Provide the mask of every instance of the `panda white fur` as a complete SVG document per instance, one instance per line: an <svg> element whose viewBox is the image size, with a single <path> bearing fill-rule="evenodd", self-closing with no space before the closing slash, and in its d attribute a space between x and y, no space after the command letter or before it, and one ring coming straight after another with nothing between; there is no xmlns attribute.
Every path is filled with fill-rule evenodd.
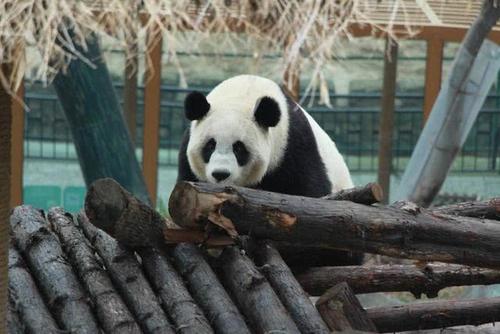
<svg viewBox="0 0 500 334"><path fill-rule="evenodd" d="M250 187L287 194L314 197L320 197L339 190L353 187L349 171L335 144L310 115L284 93L278 84L268 79L252 75L240 75L228 79L216 86L206 97L198 92L191 92L185 99L185 113L187 118L192 121L190 128L185 133L179 154L179 181L204 181Z"/></svg>

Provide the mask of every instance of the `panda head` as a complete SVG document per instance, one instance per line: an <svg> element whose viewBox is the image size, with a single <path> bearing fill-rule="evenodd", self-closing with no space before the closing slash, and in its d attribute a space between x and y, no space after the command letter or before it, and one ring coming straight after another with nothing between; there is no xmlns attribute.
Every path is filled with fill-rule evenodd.
<svg viewBox="0 0 500 334"><path fill-rule="evenodd" d="M266 174L278 166L284 154L288 131L288 115L286 99L278 85L272 81L257 76L243 75L226 80L213 89L206 97L198 92L192 92L185 99L185 114L187 119L191 121L190 137L187 149L187 157L192 170L199 180L213 183L232 184L240 186L252 186L258 184Z"/></svg>

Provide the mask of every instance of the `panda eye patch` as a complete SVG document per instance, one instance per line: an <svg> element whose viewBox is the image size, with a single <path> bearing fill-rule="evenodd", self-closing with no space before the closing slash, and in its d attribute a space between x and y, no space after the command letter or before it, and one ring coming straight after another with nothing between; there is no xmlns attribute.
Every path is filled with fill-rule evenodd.
<svg viewBox="0 0 500 334"><path fill-rule="evenodd" d="M238 164L238 165L243 166L248 163L249 158L250 154L247 149L244 143L240 141L236 141L233 145L233 151L237 160Z"/></svg>
<svg viewBox="0 0 500 334"><path fill-rule="evenodd" d="M216 141L212 138L210 140L206 142L202 149L202 157L204 162L207 163L209 162L211 156L215 149L216 145Z"/></svg>

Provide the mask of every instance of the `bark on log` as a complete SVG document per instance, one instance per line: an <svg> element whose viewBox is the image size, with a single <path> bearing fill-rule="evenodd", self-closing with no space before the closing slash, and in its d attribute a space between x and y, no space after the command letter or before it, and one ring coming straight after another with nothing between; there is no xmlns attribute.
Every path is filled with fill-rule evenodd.
<svg viewBox="0 0 500 334"><path fill-rule="evenodd" d="M224 284L233 296L243 313L249 321L252 329L257 333L283 332L288 333L300 333L296 325L293 321L285 308L281 303L278 297L264 277L257 269L250 259L241 253L239 247L227 246L219 258L221 266L221 274Z"/></svg>
<svg viewBox="0 0 500 334"><path fill-rule="evenodd" d="M86 236L91 242L104 262L109 273L127 305L132 312L144 332L149 333L174 333L169 322L158 301L156 296L144 275L133 253L123 248L114 240L102 231L94 227L83 214L78 214L78 221L82 228Z"/></svg>
<svg viewBox="0 0 500 334"><path fill-rule="evenodd" d="M341 282L346 282L356 294L362 293L408 291L412 293L418 298L423 292L429 297L436 297L439 290L452 286L500 284L500 271L449 264L428 264L424 266L412 265L388 265L366 266L347 266L310 268L306 271L298 274L297 279L306 292L315 296L319 296L329 288Z"/></svg>
<svg viewBox="0 0 500 334"><path fill-rule="evenodd" d="M141 201L126 190L114 180L110 178L104 178L95 181L90 185L85 198L85 213L90 222L127 246L135 248L140 247L160 247L164 243L163 232L166 227L165 221L162 216L148 205Z"/></svg>
<svg viewBox="0 0 500 334"><path fill-rule="evenodd" d="M330 289L315 303L318 310L329 327L333 331L342 331L357 330L373 332L377 332L377 329L370 319L353 292L345 282L341 282Z"/></svg>
<svg viewBox="0 0 500 334"><path fill-rule="evenodd" d="M442 328L461 325L476 325L495 322L500 320L500 297L465 300L444 300L396 306L370 308L366 310L370 319L375 323L375 325L380 332L391 332L423 329Z"/></svg>
<svg viewBox="0 0 500 334"><path fill-rule="evenodd" d="M327 326L303 289L297 281L288 267L278 252L271 243L266 241L251 246L251 252L255 257L257 265L261 266L260 271L264 274L283 304L289 312L301 333L330 333Z"/></svg>
<svg viewBox="0 0 500 334"><path fill-rule="evenodd" d="M96 257L95 252L91 247L80 230L75 225L72 216L66 213L60 208L54 208L49 211L48 215L48 219L59 238L66 254L76 270L78 276L93 302L96 316L99 318L101 326L107 333L141 333L141 330L122 299L115 289L101 261Z"/></svg>
<svg viewBox="0 0 500 334"><path fill-rule="evenodd" d="M19 249L24 256L32 273L37 279L38 285L47 299L49 308L61 327L70 332L94 334L99 331L97 322L87 302L88 298L69 264L57 238L49 228L41 212L29 206L21 206L15 208L12 213L10 222L16 243Z"/></svg>
<svg viewBox="0 0 500 334"><path fill-rule="evenodd" d="M10 334L22 334L29 333L26 328L26 327L21 320L18 313L14 302L11 297L11 294L9 294L8 298L7 313L6 318L7 316L7 333Z"/></svg>
<svg viewBox="0 0 500 334"><path fill-rule="evenodd" d="M326 196L322 199L335 200L342 200L351 201L356 203L369 205L380 202L382 201L384 196L383 191L380 185L376 183L369 183L364 186L355 187L350 189L346 189Z"/></svg>
<svg viewBox="0 0 500 334"><path fill-rule="evenodd" d="M195 302L184 285L182 279L177 273L164 254L155 249L150 248L139 251L144 269L149 281L160 297L165 311L169 315L175 326L177 333L197 333L202 334L207 333L213 333L213 331L204 315L202 311Z"/></svg>
<svg viewBox="0 0 500 334"><path fill-rule="evenodd" d="M207 317L217 333L228 334L236 333L251 334L242 316L208 264L201 252L197 247L191 244L179 244L174 249L172 254L174 258L175 263L181 274L187 282L194 298L204 311Z"/></svg>
<svg viewBox="0 0 500 334"><path fill-rule="evenodd" d="M489 200L483 201L466 202L443 206L435 208L432 211L435 213L450 215L466 216L471 217L482 218L487 219L500 220L500 198L494 198Z"/></svg>
<svg viewBox="0 0 500 334"><path fill-rule="evenodd" d="M275 240L299 247L308 246L383 254L388 256L433 261L447 262L494 268L500 268L500 225L497 221L481 220L467 217L437 216L423 209L409 212L392 207L372 207L346 201L333 201L280 194L238 187L227 187L211 184L182 182L177 184L170 198L169 209L172 217L176 223L184 227L205 227L208 221L226 229L229 235L250 234L256 238Z"/></svg>
<svg viewBox="0 0 500 334"><path fill-rule="evenodd" d="M60 333L61 330L56 323L43 300L39 291L19 252L12 246L9 248L9 299L14 308L13 312L19 315L21 322L25 328L27 333Z"/></svg>
<svg viewBox="0 0 500 334"><path fill-rule="evenodd" d="M161 249L165 243L202 243L208 247L219 247L233 244L234 240L225 234L214 231L209 233L205 230L195 229L176 229L170 228L160 214L128 192L112 179L106 178L95 181L88 190L85 201L85 208L86 214L92 224L105 231L123 244L133 248L148 247L152 246ZM308 247L298 248L284 244L276 243L279 250L288 265L297 270L306 262L308 267L313 266L336 265L349 265L361 263L363 255L358 253L347 253L333 249L323 249L315 247Z"/></svg>

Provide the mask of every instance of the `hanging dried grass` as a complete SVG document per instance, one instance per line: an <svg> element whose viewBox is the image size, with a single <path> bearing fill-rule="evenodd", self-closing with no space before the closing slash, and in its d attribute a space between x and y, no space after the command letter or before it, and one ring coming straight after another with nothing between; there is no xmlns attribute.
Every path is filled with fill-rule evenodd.
<svg viewBox="0 0 500 334"><path fill-rule="evenodd" d="M109 0L95 1L85 0L3 0L0 4L0 63L12 63L15 70L10 76L0 71L0 83L11 92L16 89L24 73L24 57L18 55L28 46L35 46L41 57L40 65L35 74L36 79L49 83L58 71L64 71L71 59L78 58L92 65L91 61L77 51L75 42L85 47L85 39L92 33L110 36L126 49L128 57L132 57L135 49L130 45L137 45L141 30L149 31L160 30L165 40L166 52L175 63L178 47L188 45L192 48L186 51L195 52L198 45L215 34L223 35L229 45L236 40L250 38L261 42L254 44L262 50L254 50L254 54L260 55L271 49L283 50L282 72L288 71L288 79L299 73L302 58L307 57L315 64L312 78L318 81L322 94L329 89L325 88L326 81L321 73L323 64L334 56L341 37L350 38L349 26L354 22L370 25L381 31L391 34L394 23L403 24L409 35L413 34L412 19L407 13L408 0L337 0L333 1L315 0L176 0ZM392 14L382 23L370 15L378 10L378 6L383 6L384 11ZM308 86L308 91L319 85L311 82ZM153 37L146 43L158 43Z"/></svg>

